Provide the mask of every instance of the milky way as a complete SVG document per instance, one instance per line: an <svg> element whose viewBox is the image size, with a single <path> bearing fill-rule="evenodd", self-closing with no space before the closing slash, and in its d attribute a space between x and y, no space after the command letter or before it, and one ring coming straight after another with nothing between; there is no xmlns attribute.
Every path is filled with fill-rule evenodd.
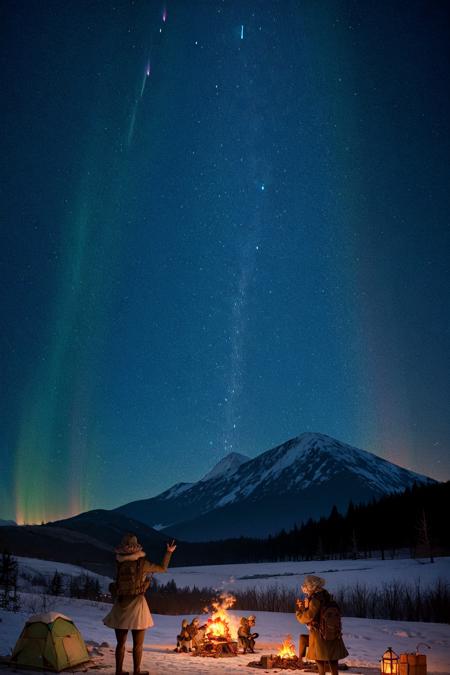
<svg viewBox="0 0 450 675"><path fill-rule="evenodd" d="M175 482L196 480L231 449L252 456L305 431L321 432L442 480L450 476L449 362L448 175L449 128L448 7L411 2L407 11L395 3L278 3L244 2L96 3L88 8L74 2L44 4L19 0L5 5L2 45L3 161L1 165L2 387L0 517L39 522L93 507L109 507L157 493Z"/></svg>

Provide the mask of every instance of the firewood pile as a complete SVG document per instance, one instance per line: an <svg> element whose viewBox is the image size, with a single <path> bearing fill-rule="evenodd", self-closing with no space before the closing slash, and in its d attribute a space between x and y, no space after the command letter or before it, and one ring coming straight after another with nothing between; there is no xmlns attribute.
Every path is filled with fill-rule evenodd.
<svg viewBox="0 0 450 675"><path fill-rule="evenodd" d="M202 645L193 654L194 656L211 657L232 657L237 655L238 651L238 643L226 638L217 637L215 638L206 639Z"/></svg>
<svg viewBox="0 0 450 675"><path fill-rule="evenodd" d="M247 664L247 666L266 670L272 669L287 670L301 670L306 673L317 673L318 669L316 664L312 662L306 663L297 657L281 657L277 655L262 655L259 661L254 661ZM350 669L345 663L340 663L339 666L340 671ZM329 667L327 664L325 671L327 673L331 672Z"/></svg>
<svg viewBox="0 0 450 675"><path fill-rule="evenodd" d="M265 669L296 670L300 670L312 672L317 672L317 668L313 666L312 668L306 667L302 659L298 658L297 656L283 657L276 655L262 655L259 661L253 661L247 664L250 667Z"/></svg>

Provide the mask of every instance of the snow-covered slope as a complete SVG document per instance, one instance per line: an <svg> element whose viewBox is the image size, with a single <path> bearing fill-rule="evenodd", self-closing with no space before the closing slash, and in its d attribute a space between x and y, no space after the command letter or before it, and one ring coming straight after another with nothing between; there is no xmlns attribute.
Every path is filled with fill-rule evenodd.
<svg viewBox="0 0 450 675"><path fill-rule="evenodd" d="M214 466L200 481L206 481L223 476L230 476L235 473L240 466L251 459L250 457L239 453L232 452L227 455Z"/></svg>
<svg viewBox="0 0 450 675"><path fill-rule="evenodd" d="M230 476L244 463L250 460L250 457L234 452L227 455L223 458L202 478L199 480L204 482L214 478L218 478L221 476L226 475ZM174 485L164 492L159 495L159 499L169 500L179 496L197 484L181 482ZM159 526L157 529L161 529Z"/></svg>
<svg viewBox="0 0 450 675"><path fill-rule="evenodd" d="M179 484L155 498L130 503L117 510L150 526L165 523L167 532L180 538L195 541L245 535L265 535L288 527L307 518L327 515L334 504L345 511L349 501L362 502L390 493L402 491L415 483L422 484L435 481L398 466L371 453L350 446L325 435L316 433L305 433L251 459L233 455L225 458L201 480L192 484Z"/></svg>
<svg viewBox="0 0 450 675"><path fill-rule="evenodd" d="M167 490L165 492L161 493L160 498L169 500L180 495L187 490L189 490L195 483L187 483L181 482L177 483Z"/></svg>
<svg viewBox="0 0 450 675"><path fill-rule="evenodd" d="M95 580L99 581L100 587L103 592L107 592L112 578L89 571L82 567L72 564L19 556L14 558L17 560L19 572L18 579L19 590L33 592L41 591L41 588L37 589L37 587L48 585L56 570L62 577L63 586L67 586L71 578L83 576L87 575Z"/></svg>
<svg viewBox="0 0 450 675"><path fill-rule="evenodd" d="M318 560L260 563L211 565L180 567L170 567L167 572L164 581L174 580L179 587L205 586L232 592L255 589L267 591L275 586L291 591L298 592L306 574L315 574L326 579L327 589L332 593L336 593L344 587L358 587L368 589L380 589L387 584L406 584L411 587L419 587L424 589L436 586L440 581L450 584L450 557L439 557L431 564L428 559L406 558L398 558L383 560L379 558L363 558L351 560Z"/></svg>

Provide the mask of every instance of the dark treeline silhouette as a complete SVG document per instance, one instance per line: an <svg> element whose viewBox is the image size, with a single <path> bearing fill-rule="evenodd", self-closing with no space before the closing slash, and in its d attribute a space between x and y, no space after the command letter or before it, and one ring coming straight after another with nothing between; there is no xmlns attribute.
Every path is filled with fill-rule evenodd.
<svg viewBox="0 0 450 675"><path fill-rule="evenodd" d="M443 580L438 579L431 585L421 586L419 582L411 583L403 583L395 580L373 587L361 584L340 587L334 595L340 606L344 616L397 620L449 623L450 619L450 584ZM211 607L213 601L219 598L216 590L206 587L179 587L173 580L166 584L154 583L147 593L150 605L156 614L203 614L206 607ZM298 590L276 585L261 588L256 586L243 589L231 589L236 601L232 609L247 611L294 612Z"/></svg>
<svg viewBox="0 0 450 675"><path fill-rule="evenodd" d="M399 494L391 494L365 504L355 505L350 502L346 514L340 514L334 506L329 516L299 524L288 532L284 531L264 539L239 538L198 544L183 544L174 562L174 566L187 565L289 561L323 559L343 559L369 557L393 558L400 554L414 557L427 558L432 562L435 555L444 555L450 553L450 531L447 514L450 503L450 482L413 487Z"/></svg>

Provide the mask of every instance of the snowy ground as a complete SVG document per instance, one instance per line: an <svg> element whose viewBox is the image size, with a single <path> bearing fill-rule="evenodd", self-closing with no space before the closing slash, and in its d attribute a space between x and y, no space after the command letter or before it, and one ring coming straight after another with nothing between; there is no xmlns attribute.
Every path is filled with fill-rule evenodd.
<svg viewBox="0 0 450 675"><path fill-rule="evenodd" d="M439 578L450 581L450 558L440 558L433 564L422 564L414 560L397 560L317 561L306 563L275 563L244 565L229 565L188 568L174 568L164 575L157 575L160 582L173 579L181 586L192 585L231 589L257 586L262 588L276 584L298 589L302 578L307 573L315 573L326 577L329 590L360 583L375 587L395 579L403 582L429 584ZM293 614L257 612L258 652L255 657L241 655L235 658L215 660L174 653L175 637L179 631L182 617L154 615L155 626L147 632L143 665L153 675L176 673L225 673L231 675L244 672L259 672L246 667L249 661L265 653L273 653L286 635L291 634L296 642L302 628ZM442 624L344 618L344 640L350 653L345 662L352 667L352 672L365 672L358 668L372 668L372 673L379 672L378 660L389 645L398 653L415 650L418 643L425 642L432 648L429 652L425 647L428 660L428 673L450 674L450 626ZM114 634L102 624L102 617L110 610L110 605L90 601L48 596L25 592L32 590L23 577L21 581L22 612L15 614L0 610L0 655L10 654L27 617L44 609L58 611L72 617L86 641L109 643L110 647L101 649L101 655L96 655L97 666L104 668L105 675L112 673L114 658ZM50 579L56 569L66 577L86 573L82 568L65 564L19 558L19 570L29 575L38 572ZM106 588L110 580L105 577L98 577L102 588ZM126 657L131 668L130 656Z"/></svg>
<svg viewBox="0 0 450 675"><path fill-rule="evenodd" d="M327 588L333 593L340 587L361 584L371 587L375 587L394 580L414 584L419 581L423 587L440 579L450 581L450 557L441 557L432 564L425 560L410 559L380 560L376 559L312 561L306 562L266 563L188 567L172 568L163 576L157 578L163 583L173 578L179 586L204 586L229 590L247 588L256 586L261 589L276 585L298 590L305 574L318 574L327 580Z"/></svg>
<svg viewBox="0 0 450 675"><path fill-rule="evenodd" d="M340 587L361 584L372 588L395 580L405 583L414 584L419 582L423 587L434 583L438 578L450 582L450 557L440 557L432 565L428 561L408 558L382 561L378 559L341 560L272 563L235 564L169 568L167 573L156 577L162 584L174 579L178 586L195 586L230 590L257 587L262 589L277 585L286 588L298 590L305 574L317 574L326 578L328 588L332 593ZM80 567L65 563L18 557L20 574L34 575L39 573L50 580L56 569L66 580L71 576L76 576L86 574L99 580L101 588L106 591L111 580ZM29 582L19 578L19 585L25 589L29 589Z"/></svg>
<svg viewBox="0 0 450 675"><path fill-rule="evenodd" d="M174 653L175 637L180 628L181 617L154 615L154 628L147 630L143 666L153 675L176 673L226 673L231 675L245 671L250 673L258 671L246 668L247 663L254 658L258 659L261 654L274 652L285 636L291 633L296 643L301 629L293 614L257 612L257 629L261 636L257 643L258 651L255 657L241 655L235 658L223 659L209 659ZM390 646L397 652L414 651L418 642L426 642L431 648L427 653L429 673L450 674L450 625L344 618L344 639L350 654L346 661L348 665L357 668L352 672L358 672L358 667L377 668L379 660L386 648ZM75 600L67 598L49 598L48 610L59 611L71 617L79 628L85 640L98 643L107 642L111 647L101 649L102 657L97 660L106 667L104 673L113 671L114 632L103 625L102 618L110 609L110 605L82 600ZM28 603L31 609L15 614L0 610L0 654L10 654L27 617L39 608L42 596L23 593L22 597L24 604ZM129 667L131 657L127 656Z"/></svg>

